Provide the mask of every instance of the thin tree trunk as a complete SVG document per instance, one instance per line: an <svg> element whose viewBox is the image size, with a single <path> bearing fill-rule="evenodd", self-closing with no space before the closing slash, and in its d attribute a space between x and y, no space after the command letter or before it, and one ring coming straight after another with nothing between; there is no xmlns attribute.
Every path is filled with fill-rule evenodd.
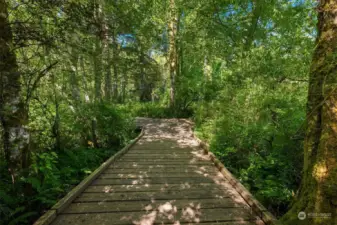
<svg viewBox="0 0 337 225"><path fill-rule="evenodd" d="M179 15L178 13L177 18L176 41L176 60L177 64L176 75L178 77L180 77L181 73L180 56L182 55L180 55L182 47L182 40L180 36L179 36L181 28L181 19L183 15L183 14L182 10L179 10Z"/></svg>
<svg viewBox="0 0 337 225"><path fill-rule="evenodd" d="M145 60L144 55L142 51L142 49L139 50L139 54L140 72L140 102L144 102L147 101L146 96L146 82L144 66L145 66Z"/></svg>
<svg viewBox="0 0 337 225"><path fill-rule="evenodd" d="M101 49L101 44L99 39L97 38L95 45L95 52L93 57L94 69L94 76L95 90L94 94L95 98L95 101L101 101L102 97L101 89L102 87L102 69L101 65L102 60Z"/></svg>
<svg viewBox="0 0 337 225"><path fill-rule="evenodd" d="M179 70L178 77L179 77L183 75L184 59L184 48L182 40L182 38L180 38L179 43L179 54L178 58L179 64L178 72ZM179 31L178 29L178 33L180 33ZM179 22L180 24L180 21Z"/></svg>
<svg viewBox="0 0 337 225"><path fill-rule="evenodd" d="M337 225L337 140L337 78L336 74L337 62L336 58L337 52L337 0L326 0L320 2L318 6L318 34L316 48L313 57L310 74L307 110L307 128L304 144L304 162L303 177L298 196L289 212L283 217L283 221L287 224ZM306 219L300 221L297 217L300 211L308 213L319 213L313 218L308 215ZM323 218L321 213L326 213L327 217Z"/></svg>
<svg viewBox="0 0 337 225"><path fill-rule="evenodd" d="M55 115L53 127L52 129L54 137L55 137L55 147L56 151L60 151L61 149L61 143L60 126L60 121L59 104L57 94L55 91L54 93L55 111Z"/></svg>
<svg viewBox="0 0 337 225"><path fill-rule="evenodd" d="M169 32L169 61L168 59L170 78L170 107L174 109L175 103L175 92L176 86L175 82L177 73L177 48L176 44L177 26L177 20L178 22L177 15L177 9L175 4L175 0L169 0L169 26L168 24Z"/></svg>
<svg viewBox="0 0 337 225"><path fill-rule="evenodd" d="M93 119L92 122L92 136L93 144L95 148L99 148L98 140L96 132L97 128L97 123L96 119Z"/></svg>
<svg viewBox="0 0 337 225"><path fill-rule="evenodd" d="M106 55L106 61L105 59L106 64L105 69L105 85L104 89L105 95L105 100L110 103L112 95L111 74L111 65L110 50L108 42L108 38L109 38L107 29L109 29L106 26L105 30L106 36L104 39L105 45L104 49L105 47L104 55Z"/></svg>
<svg viewBox="0 0 337 225"><path fill-rule="evenodd" d="M72 91L72 97L75 103L78 103L80 100L80 91L78 83L77 73L78 61L78 57L75 51L73 49L73 51L70 57L71 57L70 64L70 80Z"/></svg>
<svg viewBox="0 0 337 225"><path fill-rule="evenodd" d="M98 1L95 6L95 19L97 24L99 24L97 36L96 39L95 44L94 63L95 85L95 100L97 101L101 101L102 99L102 79L103 69L106 62L106 54L105 54L108 46L107 45L107 26L105 22L105 18L103 12L103 10L104 0L98 0Z"/></svg>
<svg viewBox="0 0 337 225"><path fill-rule="evenodd" d="M84 56L80 57L80 66L82 70L82 79L85 93L84 94L85 102L90 102L90 91L88 87L88 82L87 77L86 70L84 62L85 58L83 57Z"/></svg>
<svg viewBox="0 0 337 225"><path fill-rule="evenodd" d="M126 95L126 89L128 82L128 77L125 73L123 77L122 75L122 81L121 90L122 88L121 92L120 101L121 103L125 103Z"/></svg>
<svg viewBox="0 0 337 225"><path fill-rule="evenodd" d="M56 151L60 151L61 149L61 139L60 124L60 120L59 105L60 107L59 101L58 94L56 86L55 76L54 73L51 77L52 84L53 90L55 110L54 122L52 128L52 132L53 136L55 139L55 143L54 147ZM46 59L49 54L49 51L46 47L45 50L44 62L46 62ZM71 87L74 88L73 84L71 80ZM76 71L72 71L72 72L76 73ZM72 74L72 75L76 76L76 74ZM74 100L76 101L75 97ZM70 78L73 79L75 78Z"/></svg>
<svg viewBox="0 0 337 225"><path fill-rule="evenodd" d="M3 129L3 146L6 160L9 165L9 169L12 175L14 183L15 170L22 168L28 168L30 159L29 148L29 133L27 128L28 120L28 112L23 100L20 95L21 89L21 75L18 68L15 54L11 48L12 44L12 33L8 19L7 5L5 0L0 0L0 118Z"/></svg>
<svg viewBox="0 0 337 225"><path fill-rule="evenodd" d="M108 63L105 73L106 74L105 81L105 99L107 102L111 101L112 91L112 87L111 82L112 84L111 73L111 68L110 63ZM110 62L110 57L108 59Z"/></svg>
<svg viewBox="0 0 337 225"><path fill-rule="evenodd" d="M112 63L113 67L113 95L114 101L117 101L118 99L118 69L117 65L118 57L118 48L117 39L115 31L115 28L114 28L112 36L113 48L113 59Z"/></svg>
<svg viewBox="0 0 337 225"><path fill-rule="evenodd" d="M102 56L101 58L102 68L104 68L104 71L102 71L102 75L104 72L105 76L105 84L104 89L105 99L108 103L111 99L111 65L110 61L109 40L109 31L107 23L103 9L105 4L104 0L100 0L99 7L102 9L99 11L98 18L99 23L100 22L101 26L100 31L101 29L100 35L101 33L100 37L102 45L102 53L101 51Z"/></svg>

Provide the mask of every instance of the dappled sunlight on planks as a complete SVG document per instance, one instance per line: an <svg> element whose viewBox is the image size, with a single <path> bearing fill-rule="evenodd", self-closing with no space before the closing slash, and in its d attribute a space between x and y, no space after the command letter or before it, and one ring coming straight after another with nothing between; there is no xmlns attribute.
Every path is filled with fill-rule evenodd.
<svg viewBox="0 0 337 225"><path fill-rule="evenodd" d="M164 143L164 141L170 140L174 145L171 146L171 148L176 147L181 147L179 148L188 147L198 147L198 142L192 138L192 124L186 120L182 119L155 119L141 118L137 118L136 123L140 126L144 127L145 131L145 135L141 142L138 143L140 146L145 143L155 142Z"/></svg>

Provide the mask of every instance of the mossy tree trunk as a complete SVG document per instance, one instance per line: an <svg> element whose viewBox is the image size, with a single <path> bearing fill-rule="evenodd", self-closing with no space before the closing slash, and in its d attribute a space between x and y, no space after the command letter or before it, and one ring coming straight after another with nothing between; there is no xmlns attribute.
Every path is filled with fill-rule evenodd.
<svg viewBox="0 0 337 225"><path fill-rule="evenodd" d="M28 120L28 111L25 103L20 94L21 92L21 75L18 68L15 54L12 47L12 33L8 18L7 4L5 0L0 0L0 118L3 129L3 146L6 160L9 165L9 169L12 175L13 181L14 182L17 169L24 169L28 167L30 162L29 145L29 133L27 128Z"/></svg>
<svg viewBox="0 0 337 225"><path fill-rule="evenodd" d="M298 196L289 212L282 219L285 224L294 225L299 224L322 225L330 225L337 224L337 118L337 0L321 0L318 6L318 34L316 48L313 57L310 74L308 99L307 108L307 126L306 136L304 144L304 168L302 181ZM301 210L307 214L307 218L303 220L298 220L298 214ZM322 213L326 213L327 218L324 218ZM319 213L315 215L311 215L308 213Z"/></svg>

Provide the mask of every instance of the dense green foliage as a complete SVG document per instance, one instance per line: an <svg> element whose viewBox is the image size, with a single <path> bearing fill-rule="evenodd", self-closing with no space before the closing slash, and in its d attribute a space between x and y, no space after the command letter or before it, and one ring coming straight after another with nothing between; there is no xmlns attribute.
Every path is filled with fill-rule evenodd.
<svg viewBox="0 0 337 225"><path fill-rule="evenodd" d="M103 162L115 153L135 135L133 122L123 109L119 109L103 104L90 104L80 108L78 114L64 108L64 112L60 114L62 119L60 132L63 134L61 140L61 146L57 150L53 135L48 135L52 132L44 120L47 120L42 114L38 114L39 110L34 110L33 120L31 124L32 129L43 131L34 133L34 150L31 156L31 166L19 174L14 183L11 176L8 172L6 164L2 161L0 167L0 172L1 176L0 183L1 188L0 193L1 198L0 205L0 215L2 224L23 224L28 223L54 204ZM81 132L87 131L90 132L91 126L90 118L94 117L97 119L97 129L96 134L99 142L99 146L95 147L90 137L84 140ZM31 186L28 194L26 190L27 185Z"/></svg>
<svg viewBox="0 0 337 225"><path fill-rule="evenodd" d="M7 175L6 166L1 164L1 173L2 175L0 183L1 187L5 187L0 191L1 201L0 214L2 224L24 224L39 216L46 209L56 203L59 198L63 196L102 163L108 157L115 153L117 149L111 149L80 148L71 150L65 149L61 152L45 151L47 152L33 154L32 159L33 163L29 171L29 175L20 178L14 185L8 185L12 183L11 177ZM33 192L30 197L22 196L26 184L31 184L33 188Z"/></svg>
<svg viewBox="0 0 337 225"><path fill-rule="evenodd" d="M258 199L277 215L284 213L298 187L301 176L303 152L302 142L304 135L303 125L305 121L305 102L307 90L305 81L308 71L311 53L305 49L312 48L310 41L307 48L299 49L291 54L284 54L260 47L253 50L243 63L247 65L247 70L242 70L239 66L227 67L224 71L223 85L218 90L218 100L206 102L201 107L197 106L195 117L199 134L209 142L212 150L225 164L252 192ZM238 85L237 77L240 72L243 78ZM301 63L293 63L300 55L302 59ZM274 70L275 65L280 72ZM263 58L263 63L259 62Z"/></svg>
<svg viewBox="0 0 337 225"><path fill-rule="evenodd" d="M168 1L153 0L135 1L42 1L12 1L8 1L9 21L13 36L10 50L15 53L17 66L21 76L21 98L28 113L28 119L30 162L26 168L18 168L14 173L8 172L9 164L5 158L5 150L1 144L0 177L0 215L2 224L29 224L81 180L134 136L133 120L135 116L161 118L172 117L184 117L195 120L197 135L211 144L211 149L236 177L270 210L277 216L282 216L288 209L301 181L305 114L309 68L314 47L316 18L313 1L294 0L184 1L175 1L176 13L176 67L174 107L170 107L169 42L168 23L174 21L173 15L167 11ZM6 109L1 108L1 113L5 115Z"/></svg>

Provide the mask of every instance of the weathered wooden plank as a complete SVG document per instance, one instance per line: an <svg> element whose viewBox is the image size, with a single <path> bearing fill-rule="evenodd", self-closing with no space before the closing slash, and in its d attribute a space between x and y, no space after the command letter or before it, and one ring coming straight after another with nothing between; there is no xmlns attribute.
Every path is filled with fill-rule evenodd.
<svg viewBox="0 0 337 225"><path fill-rule="evenodd" d="M146 155L157 154L168 154L166 155L175 154L203 154L203 150L197 149L181 149L177 148L167 149L136 149L132 148L132 149L130 152L130 154L142 154Z"/></svg>
<svg viewBox="0 0 337 225"><path fill-rule="evenodd" d="M124 162L124 164L131 165L133 166L142 165L162 166L164 165L181 166L195 165L200 166L204 166L208 165L209 166L214 165L212 162L208 161L203 161L185 160L166 160L162 159L154 160L130 160L126 159ZM117 165L122 164L121 161L119 161L112 165Z"/></svg>
<svg viewBox="0 0 337 225"><path fill-rule="evenodd" d="M147 185L149 184L141 185L92 185L87 188L84 192L94 192L92 193L102 192L106 193L108 192L112 193L117 192L146 192L157 191L157 192L169 190L205 190L220 189L224 191L227 191L226 187L219 186L212 183L200 183L190 184L186 183L188 184L155 184Z"/></svg>
<svg viewBox="0 0 337 225"><path fill-rule="evenodd" d="M175 174L196 174L204 175L206 174L211 175L215 175L222 174L218 172L220 171L212 170L205 171L196 169L194 170L169 168L163 169L165 168L156 169L152 168L134 169L119 169L115 168L117 169L109 169L105 170L105 174L132 174L139 175L144 174L148 175L157 174L166 174L169 176Z"/></svg>
<svg viewBox="0 0 337 225"><path fill-rule="evenodd" d="M197 173L193 172L187 173L169 173L165 172L159 173L158 172L154 173L109 173L105 172L99 177L104 179L107 178L111 179L130 178L139 178L137 179L150 178L152 179L157 178L185 178L204 177L213 177L215 176L222 177L224 176L220 173L217 174L213 173L214 174L206 173Z"/></svg>
<svg viewBox="0 0 337 225"><path fill-rule="evenodd" d="M208 156L206 155L201 154L197 153L187 153L189 154L181 153L171 153L173 154L161 153L163 154L157 153L159 154L129 154L122 158L126 158L143 159L141 158L151 159L155 158L156 159L174 159L172 160L181 159L195 159L193 158L199 159L210 160Z"/></svg>
<svg viewBox="0 0 337 225"><path fill-rule="evenodd" d="M208 160L197 158L190 157L188 158L176 158L178 159L170 158L137 158L123 158L123 162L127 163L130 162L136 163L140 163L144 164L145 163L157 164L159 163L170 164L209 164L213 163Z"/></svg>
<svg viewBox="0 0 337 225"><path fill-rule="evenodd" d="M85 193L81 194L78 198L73 201L76 202L98 202L105 201L103 202L114 201L136 201L159 200L167 200L190 199L211 199L209 198L217 199L229 198L229 195L223 191L219 189L212 189L208 190L168 190L156 192L131 192L121 193L123 192L113 193L108 192L106 193Z"/></svg>
<svg viewBox="0 0 337 225"><path fill-rule="evenodd" d="M146 166L142 168L109 168L105 171L108 173L154 173L158 172L159 173L163 172L170 173L217 173L220 171L215 168L210 166L203 166L199 167L195 166L177 167L173 166L169 166L161 165L163 166L157 167Z"/></svg>
<svg viewBox="0 0 337 225"><path fill-rule="evenodd" d="M96 185L137 185L144 184L142 185L149 184L147 185L154 184L183 184L187 183L191 184L198 183L214 183L214 179L209 178L205 177L199 177L197 178L159 178L151 179L147 178L145 179L127 179L129 178L123 179L97 179L91 184Z"/></svg>
<svg viewBox="0 0 337 225"><path fill-rule="evenodd" d="M143 169L158 170L163 169L161 170L168 169L195 169L203 171L211 168L216 169L213 164L158 164L148 164L128 163L123 163L125 164L119 163L113 163L108 169L108 170L111 169L115 170L118 169L138 169L136 170Z"/></svg>
<svg viewBox="0 0 337 225"><path fill-rule="evenodd" d="M138 165L137 168L131 167L122 167L112 164L106 171L113 173L115 172L118 173L125 171L126 172L132 172L136 171L143 172L159 172L163 171L172 172L180 172L178 173L185 172L197 172L195 173L202 172L219 172L219 170L213 165L185 165L181 166L173 165L174 166L168 165Z"/></svg>
<svg viewBox="0 0 337 225"><path fill-rule="evenodd" d="M149 147L134 147L132 148L132 152L149 153L169 153L174 152L185 153L198 152L202 152L202 149L198 148L188 148L174 147L166 148L160 147L154 148L154 147L150 145Z"/></svg>
<svg viewBox="0 0 337 225"><path fill-rule="evenodd" d="M132 156L140 156L145 157L150 156L154 156L158 155L163 156L169 156L174 155L189 156L198 155L203 156L202 151L201 153L198 151L191 151L187 152L177 151L152 151L146 150L142 151L136 150L132 150L129 155Z"/></svg>
<svg viewBox="0 0 337 225"><path fill-rule="evenodd" d="M166 151L168 152L162 151L149 151L143 150L145 151L133 150L129 150L131 151L124 156L141 156L145 157L152 156L162 156L179 155L187 156L196 155L204 155L203 152L204 151L190 151L186 152L182 151Z"/></svg>
<svg viewBox="0 0 337 225"><path fill-rule="evenodd" d="M171 161L182 160L189 160L187 161L194 159L199 159L196 157L191 156L193 155L180 156L182 155L163 155L153 156L155 155L149 156L142 156L139 155L135 156L127 156L123 157L123 160L138 160L142 161L157 160L167 160Z"/></svg>
<svg viewBox="0 0 337 225"><path fill-rule="evenodd" d="M165 150L161 149L131 149L133 150L129 153L132 154L140 154L144 155L151 154L168 154L166 155L173 154L201 154L203 153L199 151L201 150L193 149L190 150L180 149Z"/></svg>
<svg viewBox="0 0 337 225"><path fill-rule="evenodd" d="M182 223L190 223L213 222L232 222L232 224L235 222L254 220L255 218L248 212L250 211L240 208L230 208L226 209L225 214L223 209L198 209L195 207L191 207L181 210L176 210L175 208L165 207L161 211L137 212L126 212L83 214L64 214L59 216L52 225L75 225L79 224L83 225L104 224L114 225L118 224L120 225L127 224L125 225L136 224L150 224L173 223L177 224Z"/></svg>
<svg viewBox="0 0 337 225"><path fill-rule="evenodd" d="M201 223L197 225L265 225L263 221L258 218L253 219L255 220L249 221L236 221L224 222L208 223Z"/></svg>
<svg viewBox="0 0 337 225"><path fill-rule="evenodd" d="M95 202L75 203L71 204L63 213L65 214L82 213L89 213L112 212L124 212L143 211L158 210L162 207L175 207L179 210L188 207L196 207L200 209L226 208L247 208L249 205L236 203L229 198L225 198L221 199L198 199L178 200L174 200L138 201L126 201L115 203L117 202Z"/></svg>
<svg viewBox="0 0 337 225"><path fill-rule="evenodd" d="M200 150L199 148L187 147L182 147L177 144L171 144L173 143L165 144L153 144L150 142L147 143L142 145L137 145L133 147L133 150L137 150L142 151L140 150L147 151L160 151L164 152L177 151L189 152L193 151Z"/></svg>
<svg viewBox="0 0 337 225"><path fill-rule="evenodd" d="M169 166L174 167L193 166L210 166L214 165L212 162L208 161L201 161L197 162L191 161L192 162L184 161L155 161L157 162L151 161L136 161L126 162L118 161L111 165L110 168L137 168L146 166L157 167Z"/></svg>
<svg viewBox="0 0 337 225"><path fill-rule="evenodd" d="M175 148L190 150L195 148L188 146L183 146L179 145L176 141L166 141L168 140L162 141L151 141L144 139L140 142L136 145L135 144L134 149L142 149L146 150L150 148L169 150Z"/></svg>

